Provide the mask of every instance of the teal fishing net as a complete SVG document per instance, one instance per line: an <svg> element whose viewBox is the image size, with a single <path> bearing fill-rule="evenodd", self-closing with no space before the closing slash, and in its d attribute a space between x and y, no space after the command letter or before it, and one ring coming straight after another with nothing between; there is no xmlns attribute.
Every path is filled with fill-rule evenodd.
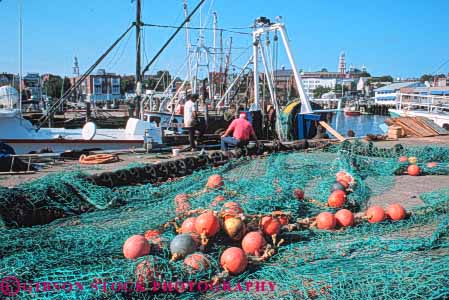
<svg viewBox="0 0 449 300"><path fill-rule="evenodd" d="M276 254L263 262L250 264L244 273L226 279L233 291L218 290L183 292L145 292L133 289L124 290L124 283L136 281L136 268L140 263L148 261L159 282L194 282L209 281L223 271L219 262L222 251L231 246L240 246L240 242L232 241L222 232L210 240L204 251L210 260L210 268L191 275L182 260L170 262L171 255L168 244L176 234L174 226L167 226L162 234L162 248L153 247L149 255L133 260L124 259L122 247L128 237L158 228L176 217L175 197L182 193L189 194L190 209L209 208L220 211L223 201L212 207L215 196L224 196L226 200L238 202L247 215L262 215L277 211L291 212L293 221L299 218L313 217L324 211L337 211L325 205L337 172L344 170L351 174L356 182L345 206L354 212L364 212L373 196L395 198L390 192L394 187L397 176L404 176L408 163L397 161L401 156L416 157L425 179L426 175L449 176L449 147L393 147L385 150L360 141L330 146L319 151L281 153L232 161L219 168L200 170L188 176L157 185L147 184L111 188L94 185L84 174L77 172L52 175L20 186L15 189L0 189L0 203L2 212L15 205L18 199L40 210L57 209L66 213L48 224L26 227L27 223L12 224L3 212L4 228L0 230L0 278L12 276L22 283L22 288L16 297L20 299L443 299L449 295L449 179L446 186L420 195L421 205L407 208L411 215L405 220L395 222L389 221L373 224L364 221L353 227L329 231L312 228L282 232L279 238L284 239ZM211 174L223 175L225 185L222 189L205 191L206 182ZM32 283L72 283L71 290L54 287L37 290ZM254 285L246 292L245 282L271 282L275 284L274 291L266 286L264 291L256 291ZM307 201L298 201L293 195L293 189L304 189ZM10 279L1 286L8 286L13 292L16 282Z"/></svg>

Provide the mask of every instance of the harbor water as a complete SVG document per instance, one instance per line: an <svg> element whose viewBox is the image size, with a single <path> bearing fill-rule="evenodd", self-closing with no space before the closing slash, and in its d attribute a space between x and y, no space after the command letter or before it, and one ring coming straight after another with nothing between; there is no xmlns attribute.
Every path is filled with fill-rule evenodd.
<svg viewBox="0 0 449 300"><path fill-rule="evenodd" d="M344 136L348 136L347 135L348 130L353 130L356 137L366 136L368 134L384 134L384 133L379 125L385 124L384 120L389 117L387 116L368 114L364 114L356 116L348 116L343 112L337 112L332 115L331 126L338 132Z"/></svg>

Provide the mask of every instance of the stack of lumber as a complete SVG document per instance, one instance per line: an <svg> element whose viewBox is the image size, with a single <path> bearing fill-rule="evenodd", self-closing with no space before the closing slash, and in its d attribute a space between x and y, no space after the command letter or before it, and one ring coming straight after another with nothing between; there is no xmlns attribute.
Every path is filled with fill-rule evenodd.
<svg viewBox="0 0 449 300"><path fill-rule="evenodd" d="M392 132L396 130L399 126L404 130L405 135L415 137L428 137L440 135L449 134L448 131L435 124L432 120L421 117L401 117L397 118L390 119L391 127L393 127Z"/></svg>

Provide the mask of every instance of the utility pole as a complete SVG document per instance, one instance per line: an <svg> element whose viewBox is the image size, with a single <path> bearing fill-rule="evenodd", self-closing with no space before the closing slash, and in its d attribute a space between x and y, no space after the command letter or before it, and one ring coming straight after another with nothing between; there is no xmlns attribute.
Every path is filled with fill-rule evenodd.
<svg viewBox="0 0 449 300"><path fill-rule="evenodd" d="M141 27L142 23L141 20L141 0L137 0L136 7L136 20L135 24L136 28L136 89L135 112L135 116L138 117L140 116L140 106L142 90L142 86L141 65Z"/></svg>

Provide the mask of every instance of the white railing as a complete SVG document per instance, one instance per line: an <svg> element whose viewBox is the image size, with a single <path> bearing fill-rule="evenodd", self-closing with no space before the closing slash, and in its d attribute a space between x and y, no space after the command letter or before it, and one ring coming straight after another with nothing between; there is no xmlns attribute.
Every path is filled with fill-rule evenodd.
<svg viewBox="0 0 449 300"><path fill-rule="evenodd" d="M430 112L436 110L449 110L449 97L442 96L428 95L416 94L398 93L396 98L399 99L397 106L398 109L412 108L415 107L427 109Z"/></svg>

